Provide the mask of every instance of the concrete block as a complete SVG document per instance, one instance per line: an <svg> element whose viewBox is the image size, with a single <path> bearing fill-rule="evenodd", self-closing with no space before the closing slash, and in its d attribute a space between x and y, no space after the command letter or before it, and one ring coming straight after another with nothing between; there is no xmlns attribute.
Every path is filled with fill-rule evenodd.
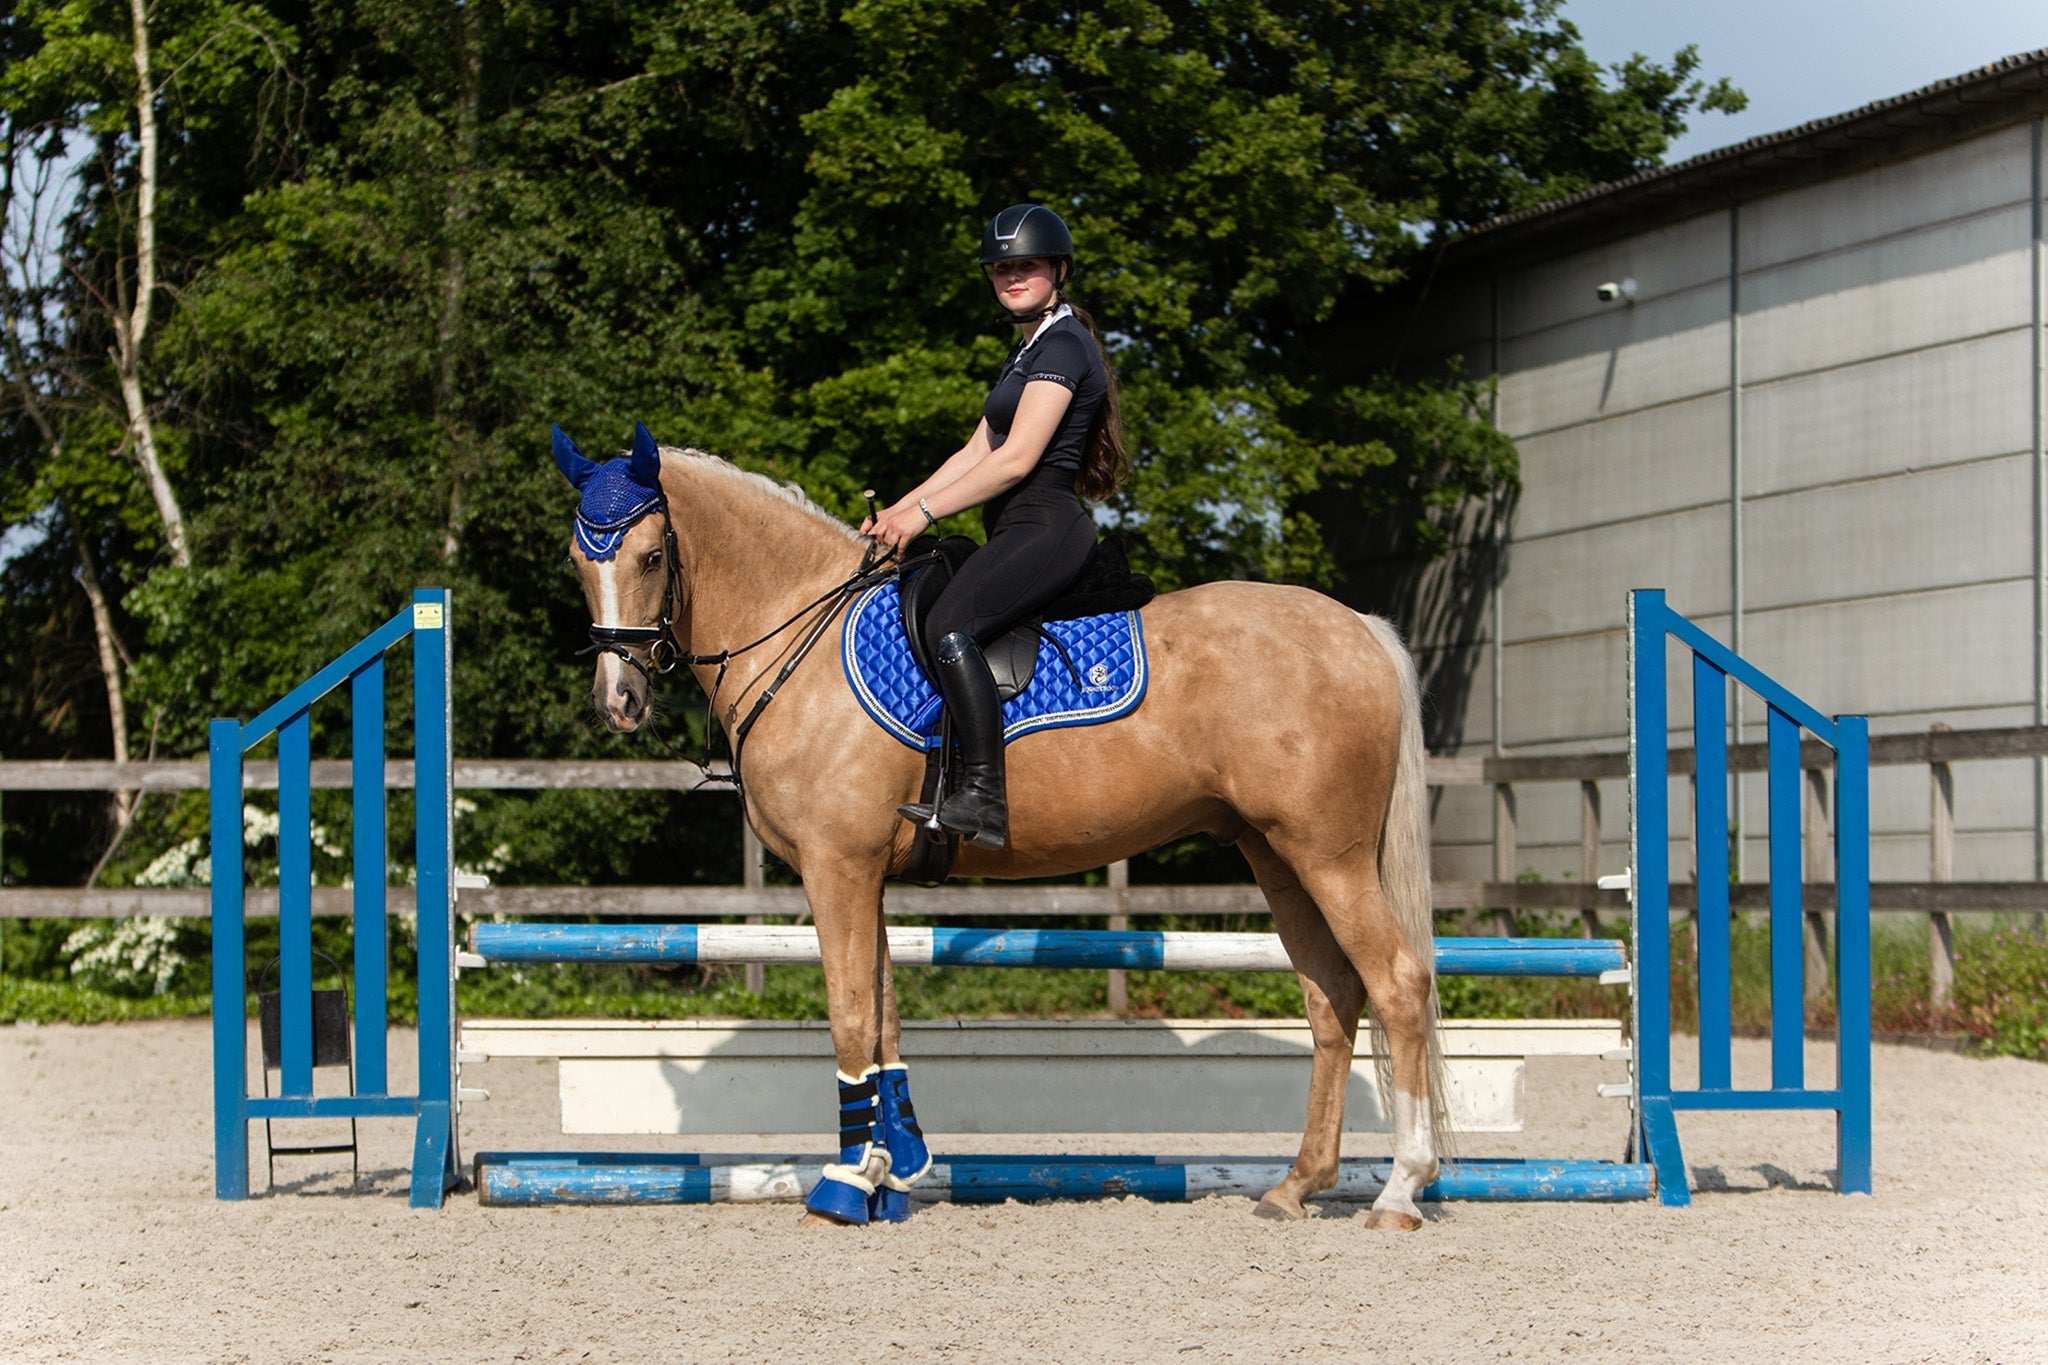
<svg viewBox="0 0 2048 1365"><path fill-rule="evenodd" d="M1730 253L1727 213L1715 212L1507 272L1501 279L1501 324L1504 338L1522 337L1576 319L1608 316L1717 284L1724 292ZM1627 278L1638 281L1637 301L1632 305L1598 299L1598 285Z"/></svg>
<svg viewBox="0 0 2048 1365"><path fill-rule="evenodd" d="M1688 398L1725 386L1728 372L1728 303L1725 287L1704 286L1503 341L1500 426L1516 438Z"/></svg>
<svg viewBox="0 0 2048 1365"><path fill-rule="evenodd" d="M1746 385L2023 326L2028 322L2030 211L2024 204L1743 275L1742 376Z"/></svg>
<svg viewBox="0 0 2048 1365"><path fill-rule="evenodd" d="M1730 515L1725 503L1705 508L1615 523L1559 535L1517 541L1511 548L1503 591L1503 634L1509 646L1533 639L1614 629L1625 626L1627 593L1633 588L1654 584L1666 588L1672 600L1689 603L1689 614L1725 613L1730 606Z"/></svg>
<svg viewBox="0 0 2048 1365"><path fill-rule="evenodd" d="M1722 502L1730 496L1729 400L1725 389L1698 397L1525 437L1518 441L1523 485L1514 515L1514 535L1527 538Z"/></svg>
<svg viewBox="0 0 2048 1365"><path fill-rule="evenodd" d="M1740 254L1745 270L1813 255L1989 209L2024 202L2030 194L2031 128L2021 123L1968 141L1849 175L1792 189L1743 206L1740 215Z"/></svg>
<svg viewBox="0 0 2048 1365"><path fill-rule="evenodd" d="M1858 596L1907 593L2024 578L2032 574L2032 456L2015 455L1971 464L1924 470L1745 501L1746 601L1751 612Z"/></svg>
<svg viewBox="0 0 2048 1365"><path fill-rule="evenodd" d="M2032 340L2023 328L1750 387L1743 394L1744 494L1760 495L2030 450Z"/></svg>
<svg viewBox="0 0 2048 1365"><path fill-rule="evenodd" d="M1749 613L1744 651L1755 664L1827 715L2013 705L2033 694L2032 582L2018 580L1864 600L1816 604Z"/></svg>

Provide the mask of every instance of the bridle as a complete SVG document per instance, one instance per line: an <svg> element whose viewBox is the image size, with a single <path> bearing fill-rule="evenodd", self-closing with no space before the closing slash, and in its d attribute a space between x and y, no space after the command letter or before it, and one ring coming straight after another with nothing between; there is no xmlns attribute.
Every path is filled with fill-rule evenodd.
<svg viewBox="0 0 2048 1365"><path fill-rule="evenodd" d="M674 610L683 593L681 566L665 493L657 504L662 519L666 580L659 622L643 626L589 625L590 645L576 652L576 657L609 652L636 668L648 682L650 693L647 727L674 755L698 766L704 775L697 786L724 782L741 791L740 758L744 740L763 711L849 601L863 591L903 571L929 563L939 557L934 552L899 561L897 550L883 551L881 543L870 538L856 573L757 639L744 645L708 654L687 653L679 648L674 635ZM732 660L773 640L810 617L788 661L732 732L730 774L713 773L708 750L717 698ZM702 760L695 759L661 733L654 720L651 694L655 681L683 664L718 668L706 699L706 753ZM633 651L641 647L648 653L645 663Z"/></svg>
<svg viewBox="0 0 2048 1365"><path fill-rule="evenodd" d="M662 613L657 624L649 626L609 626L592 623L589 628L591 645L577 652L577 657L597 653L612 653L641 671L651 687L656 677L667 674L686 659L692 664L713 661L699 656L681 654L674 639L674 605L681 595L682 584L675 537L664 495L658 506L663 520L663 551L667 577L662 602ZM647 648L651 668L632 653L632 647Z"/></svg>

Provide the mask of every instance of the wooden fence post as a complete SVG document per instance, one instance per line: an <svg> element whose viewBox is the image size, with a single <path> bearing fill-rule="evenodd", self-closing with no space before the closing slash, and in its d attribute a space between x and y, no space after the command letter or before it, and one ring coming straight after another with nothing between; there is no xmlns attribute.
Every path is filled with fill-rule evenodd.
<svg viewBox="0 0 2048 1365"><path fill-rule="evenodd" d="M764 888L763 847L742 810L743 885L749 892L759 892ZM745 964L744 987L750 994L759 995L765 991L765 965L758 963ZM765 921L762 915L748 915L745 922L751 925L760 925Z"/></svg>
<svg viewBox="0 0 2048 1365"><path fill-rule="evenodd" d="M1120 860L1107 866L1107 884L1116 895L1118 910L1107 918L1110 930L1126 930L1129 926L1129 918L1124 909L1128 902L1128 860ZM1123 1017L1128 1011L1127 972L1119 967L1107 971L1107 1008L1113 1016Z"/></svg>
<svg viewBox="0 0 2048 1365"><path fill-rule="evenodd" d="M1586 939L1598 938L1600 933L1599 913L1589 899L1597 893L1600 870L1601 832L1601 795L1597 780L1585 780L1580 783L1581 802L1580 883L1589 900L1581 907L1581 936Z"/></svg>
<svg viewBox="0 0 2048 1365"><path fill-rule="evenodd" d="M1954 879L1954 851L1955 829L1952 775L1949 762L1930 762L1930 880L1939 884ZM1953 927L1948 912L1936 910L1929 914L1930 1005L1937 1014L1947 1010L1951 999L1954 957ZM1931 733L1947 732L1951 727L1938 722L1931 726Z"/></svg>
<svg viewBox="0 0 2048 1365"><path fill-rule="evenodd" d="M1518 848L1515 794L1511 783L1496 783L1494 787L1493 876L1497 883L1513 883L1516 879ZM1513 936L1516 928L1514 910L1509 907L1496 907L1493 912L1502 935Z"/></svg>
<svg viewBox="0 0 2048 1365"><path fill-rule="evenodd" d="M1802 820L1803 880L1810 884L1832 881L1832 849L1827 817L1827 781L1824 769L1804 769ZM1804 962L1805 998L1809 1004L1829 998L1829 927L1825 912L1809 906L1804 913Z"/></svg>

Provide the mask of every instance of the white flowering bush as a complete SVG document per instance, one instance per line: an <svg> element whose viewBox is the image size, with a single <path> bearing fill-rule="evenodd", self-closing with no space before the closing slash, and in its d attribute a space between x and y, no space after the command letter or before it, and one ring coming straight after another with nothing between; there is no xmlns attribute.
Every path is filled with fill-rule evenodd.
<svg viewBox="0 0 2048 1365"><path fill-rule="evenodd" d="M70 972L80 983L113 995L160 995L166 993L190 959L178 948L185 921L173 919L136 918L91 924L71 934L63 949L71 958Z"/></svg>
<svg viewBox="0 0 2048 1365"><path fill-rule="evenodd" d="M70 934L62 947L73 979L88 988L120 996L163 995L173 988L181 971L190 966L210 926L204 919L136 918L89 923ZM211 883L210 840L197 834L164 850L133 876L132 884L139 887L208 887ZM250 850L272 845L280 830L277 812L246 804L243 810L243 843ZM330 829L315 821L310 832L315 852L332 860L345 859L347 849ZM277 865L274 852L269 856L248 858L244 874L253 885L276 885ZM321 881L315 857L314 884Z"/></svg>

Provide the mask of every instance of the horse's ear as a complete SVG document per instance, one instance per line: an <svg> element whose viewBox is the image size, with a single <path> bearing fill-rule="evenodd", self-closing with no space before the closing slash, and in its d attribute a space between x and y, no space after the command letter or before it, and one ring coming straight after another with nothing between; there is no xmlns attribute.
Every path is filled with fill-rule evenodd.
<svg viewBox="0 0 2048 1365"><path fill-rule="evenodd" d="M579 491L598 471L600 466L583 455L573 441L557 424L552 429L552 447L554 459L566 479Z"/></svg>
<svg viewBox="0 0 2048 1365"><path fill-rule="evenodd" d="M636 420L628 467L629 472L634 481L649 488L659 487L660 454L656 441L643 423Z"/></svg>

